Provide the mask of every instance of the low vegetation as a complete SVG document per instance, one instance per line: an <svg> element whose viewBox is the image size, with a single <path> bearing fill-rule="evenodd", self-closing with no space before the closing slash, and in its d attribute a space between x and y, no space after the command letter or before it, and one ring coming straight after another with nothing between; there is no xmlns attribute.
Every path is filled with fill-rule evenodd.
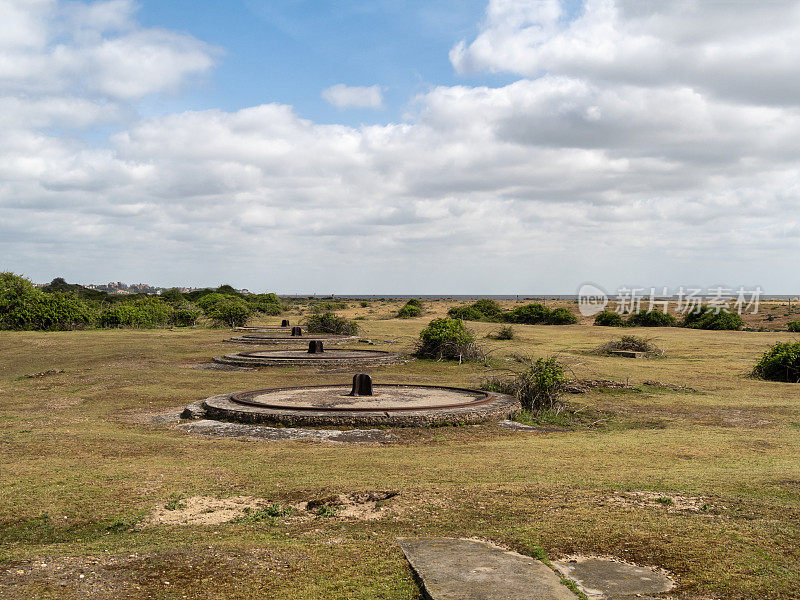
<svg viewBox="0 0 800 600"><path fill-rule="evenodd" d="M205 316L206 323L217 326L236 326L245 324L253 314L278 315L285 310L276 294L242 294L229 285L223 285L215 290L207 289L184 293L175 288L164 291L161 295L134 294L126 295L115 295L66 282L63 278L57 278L39 290L26 278L10 273L0 273L0 330L41 330L48 331L93 328L130 328L145 329L170 326L194 326Z"/></svg>
<svg viewBox="0 0 800 600"><path fill-rule="evenodd" d="M630 315L627 322L630 326L655 327L667 327L676 325L677 320L674 316L658 310L641 310Z"/></svg>
<svg viewBox="0 0 800 600"><path fill-rule="evenodd" d="M595 316L594 325L598 326L619 327L625 326L626 324L621 315L616 312L610 311L602 311Z"/></svg>
<svg viewBox="0 0 800 600"><path fill-rule="evenodd" d="M308 333L322 333L340 335L356 335L359 330L358 324L345 318L330 312L322 314L315 314L308 317L307 322Z"/></svg>
<svg viewBox="0 0 800 600"><path fill-rule="evenodd" d="M510 340L514 339L515 335L514 329L511 325L501 327L498 331L494 336L496 340Z"/></svg>
<svg viewBox="0 0 800 600"><path fill-rule="evenodd" d="M483 352L475 343L474 335L468 330L460 319L444 318L432 320L420 334L416 350L416 357L440 360L446 359L453 360L458 360L463 362L480 360L483 356Z"/></svg>
<svg viewBox="0 0 800 600"><path fill-rule="evenodd" d="M739 330L744 326L744 322L738 314L730 312L724 309L719 309L702 305L698 310L688 312L685 316L682 325L687 328L710 330Z"/></svg>
<svg viewBox="0 0 800 600"><path fill-rule="evenodd" d="M517 307L509 311L503 310L498 303L490 299L481 299L469 305L453 307L448 312L448 317L474 321L503 322L534 325L539 324L555 325L574 324L578 322L577 318L567 307L560 307L552 310L540 303L533 303Z"/></svg>
<svg viewBox="0 0 800 600"><path fill-rule="evenodd" d="M607 342L596 348L593 352L595 354L607 355L617 351L624 351L643 352L650 356L663 356L664 352L648 338L634 335L624 335L618 339Z"/></svg>
<svg viewBox="0 0 800 600"><path fill-rule="evenodd" d="M774 381L794 383L800 383L800 342L783 342L775 344L762 355L753 371L753 375L757 378Z"/></svg>
<svg viewBox="0 0 800 600"><path fill-rule="evenodd" d="M421 316L422 312L422 307L421 302L417 299L413 298L408 300L404 306L399 309L398 314L398 318L413 318Z"/></svg>
<svg viewBox="0 0 800 600"><path fill-rule="evenodd" d="M789 322L787 326L788 331L793 332L800 332L800 320L796 320L796 321Z"/></svg>
<svg viewBox="0 0 800 600"><path fill-rule="evenodd" d="M483 382L482 389L513 395L519 400L523 410L528 413L534 413L553 410L557 405L559 399L564 393L567 380L563 367L555 355L548 358L539 358L524 370L508 377L493 377Z"/></svg>

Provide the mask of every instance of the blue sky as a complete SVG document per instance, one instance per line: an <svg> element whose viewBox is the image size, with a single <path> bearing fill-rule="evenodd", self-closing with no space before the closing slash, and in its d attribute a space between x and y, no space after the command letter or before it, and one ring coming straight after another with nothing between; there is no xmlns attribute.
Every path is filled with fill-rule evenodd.
<svg viewBox="0 0 800 600"><path fill-rule="evenodd" d="M413 97L435 85L500 85L516 79L510 74L463 76L456 74L448 58L449 49L460 40L475 37L486 8L486 0L448 0L437 2L415 0L407 2L375 1L232 0L228 2L162 1L147 0L140 3L139 17L143 25L187 32L222 49L218 65L206 82L197 89L176 97L157 99L148 109L153 112L213 108L232 110L268 102L277 102L292 105L301 117L324 123L380 123L400 120ZM340 83L353 86L380 85L384 90L384 109L336 109L321 98L322 89Z"/></svg>

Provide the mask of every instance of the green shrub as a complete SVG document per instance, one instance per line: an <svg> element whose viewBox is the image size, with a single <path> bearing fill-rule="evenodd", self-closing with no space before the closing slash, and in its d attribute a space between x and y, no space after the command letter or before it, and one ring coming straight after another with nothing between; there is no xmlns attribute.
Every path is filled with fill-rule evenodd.
<svg viewBox="0 0 800 600"><path fill-rule="evenodd" d="M412 318L420 316L422 313L421 303L419 300L411 298L398 312L398 318Z"/></svg>
<svg viewBox="0 0 800 600"><path fill-rule="evenodd" d="M173 311L171 317L171 323L176 326L194 326L202 313L201 309L195 305L188 302L182 302L173 306Z"/></svg>
<svg viewBox="0 0 800 600"><path fill-rule="evenodd" d="M230 297L216 292L212 292L204 295L197 300L196 303L208 316L209 313L217 303L225 301L230 299Z"/></svg>
<svg viewBox="0 0 800 600"><path fill-rule="evenodd" d="M308 333L324 333L340 335L356 335L358 332L358 324L345 318L330 312L322 314L317 314L309 316L307 320Z"/></svg>
<svg viewBox="0 0 800 600"><path fill-rule="evenodd" d="M647 327L659 327L674 326L676 323L676 318L673 316L658 310L641 310L629 316L628 321L628 325Z"/></svg>
<svg viewBox="0 0 800 600"><path fill-rule="evenodd" d="M228 284L223 284L216 289L216 292L223 295L230 296L241 297L244 295Z"/></svg>
<svg viewBox="0 0 800 600"><path fill-rule="evenodd" d="M213 320L218 325L225 325L231 327L237 327L245 325L251 313L249 306L243 299L237 297L229 296L222 300L215 302L206 312L207 316Z"/></svg>
<svg viewBox="0 0 800 600"><path fill-rule="evenodd" d="M546 322L547 324L556 325L574 324L578 322L577 317L570 311L566 308L562 307L553 310L550 314Z"/></svg>
<svg viewBox="0 0 800 600"><path fill-rule="evenodd" d="M491 299L481 299L468 305L453 307L448 311L448 316L454 319L469 320L480 321L478 320L493 321L502 320L503 311L497 302Z"/></svg>
<svg viewBox="0 0 800 600"><path fill-rule="evenodd" d="M42 293L39 297L38 315L37 319L38 323L37 329L53 331L58 330L69 330L81 328L95 323L97 317L95 312L74 293L58 293L50 294Z"/></svg>
<svg viewBox="0 0 800 600"><path fill-rule="evenodd" d="M161 293L160 298L165 301L173 303L176 303L184 301L184 295L176 288L171 288L166 290Z"/></svg>
<svg viewBox="0 0 800 600"><path fill-rule="evenodd" d="M439 360L446 359L457 359L461 361L469 361L481 359L482 354L480 349L476 346L473 335L459 319L441 318L432 320L420 334L416 351L416 355L421 358L427 358Z"/></svg>
<svg viewBox="0 0 800 600"><path fill-rule="evenodd" d="M788 331L793 332L800 332L800 320L796 320L788 323Z"/></svg>
<svg viewBox="0 0 800 600"><path fill-rule="evenodd" d="M625 324L620 314L612 311L602 311L595 316L594 325L598 326L621 327L625 325Z"/></svg>
<svg viewBox="0 0 800 600"><path fill-rule="evenodd" d="M488 390L513 395L519 400L523 410L534 413L553 409L564 392L565 384L567 380L563 367L554 355L546 359L539 358L526 369L510 378L493 378L484 382L481 387Z"/></svg>
<svg viewBox="0 0 800 600"><path fill-rule="evenodd" d="M533 303L526 305L517 307L505 315L505 320L513 323L526 324L540 324L548 322L553 312L541 303Z"/></svg>
<svg viewBox="0 0 800 600"><path fill-rule="evenodd" d="M100 325L104 327L119 327L152 328L167 325L171 319L173 309L170 305L157 298L150 297L137 299L118 303L104 309L100 315Z"/></svg>
<svg viewBox="0 0 800 600"><path fill-rule="evenodd" d="M762 355L753 371L753 376L767 380L795 383L800 383L800 342L782 342L774 345Z"/></svg>
<svg viewBox="0 0 800 600"><path fill-rule="evenodd" d="M272 293L266 294L256 294L245 297L245 299L251 310L270 316L276 316L282 314L284 309L276 295Z"/></svg>
<svg viewBox="0 0 800 600"><path fill-rule="evenodd" d="M66 330L79 328L92 324L95 320L95 315L88 305L73 293L46 293L36 289L28 279L7 272L0 274L0 329L9 330Z"/></svg>
<svg viewBox="0 0 800 600"><path fill-rule="evenodd" d="M486 320L486 317L479 311L470 305L468 306L463 306L453 307L448 310L448 317L455 319L473 321L477 321Z"/></svg>
<svg viewBox="0 0 800 600"><path fill-rule="evenodd" d="M739 315L722 309L717 312L714 308L703 306L698 310L690 312L685 315L682 325L685 327L708 330L736 330L740 329L744 326L744 322Z"/></svg>

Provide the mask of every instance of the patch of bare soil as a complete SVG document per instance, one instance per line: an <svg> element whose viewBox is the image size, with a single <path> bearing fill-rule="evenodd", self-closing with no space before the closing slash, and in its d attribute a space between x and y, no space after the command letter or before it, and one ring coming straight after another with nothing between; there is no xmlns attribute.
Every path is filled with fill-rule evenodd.
<svg viewBox="0 0 800 600"><path fill-rule="evenodd" d="M82 404L84 400L79 398L52 398L43 401L40 405L43 409L50 411L64 409Z"/></svg>
<svg viewBox="0 0 800 600"><path fill-rule="evenodd" d="M280 505L271 500L246 496L219 498L203 496L195 496L187 498L174 499L167 503L156 507L144 520L139 527L143 528L161 525L217 525L233 521L237 519L250 520L260 512ZM356 493L331 495L285 505L278 509L286 512L280 519L292 522L303 521L322 516L366 521L378 519L389 514L397 514L401 509L391 501L399 493L392 491L366 491Z"/></svg>
<svg viewBox="0 0 800 600"><path fill-rule="evenodd" d="M725 508L720 506L713 506L707 498L699 496L695 497L680 494L662 493L646 491L635 491L631 492L617 492L605 499L607 503L613 506L628 508L662 508L670 512L708 512Z"/></svg>
<svg viewBox="0 0 800 600"><path fill-rule="evenodd" d="M42 557L13 563L0 570L0 599L17 600L40 597L69 599L78 598L91 598L97 600L112 600L171 597L179 588L185 597L193 597L203 590L203 597L210 597L209 591L217 587L227 587L244 578L275 579L288 576L296 567L297 558L261 548L235 554L205 547L195 549L189 548L158 553L65 557Z"/></svg>

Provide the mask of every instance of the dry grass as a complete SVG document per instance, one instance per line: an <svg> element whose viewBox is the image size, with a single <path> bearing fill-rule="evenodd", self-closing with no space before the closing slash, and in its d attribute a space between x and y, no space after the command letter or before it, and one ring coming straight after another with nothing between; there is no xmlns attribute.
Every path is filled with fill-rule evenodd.
<svg viewBox="0 0 800 600"><path fill-rule="evenodd" d="M145 416L225 391L294 384L340 382L350 374L283 368L253 372L201 371L188 366L239 348L222 342L229 332L216 330L98 331L51 333L0 333L0 598L81 598L90 590L92 598L416 598L418 592L394 539L401 535L483 536L530 554L537 546L553 557L575 553L613 555L642 564L657 564L678 575L678 598L798 598L800 546L800 387L746 378L756 357L773 342L793 339L792 333L710 332L668 328L653 330L667 356L659 361L620 361L587 353L619 332L597 327L577 326L516 326L514 341L486 340L491 365L422 361L370 369L376 380L476 386L481 379L514 364L513 354L534 357L556 354L572 359L576 377L627 382L636 389L592 389L569 400L604 417L597 426L556 433L530 434L506 431L494 425L394 431L400 441L378 445L248 441L192 436L167 423L151 423ZM173 497L262 498L284 505L371 490L397 490L396 507L375 519L318 518L261 523L139 526L146 516ZM402 302L376 302L342 311L349 317L364 316L362 336L374 340L376 349L409 350L419 329L454 303L428 303L422 319L392 320ZM654 501L610 502L620 494L633 498L700 498L710 509L684 510ZM495 324L469 323L479 338L494 331ZM697 389L697 393L644 384L646 380ZM32 379L27 375L64 370Z"/></svg>

